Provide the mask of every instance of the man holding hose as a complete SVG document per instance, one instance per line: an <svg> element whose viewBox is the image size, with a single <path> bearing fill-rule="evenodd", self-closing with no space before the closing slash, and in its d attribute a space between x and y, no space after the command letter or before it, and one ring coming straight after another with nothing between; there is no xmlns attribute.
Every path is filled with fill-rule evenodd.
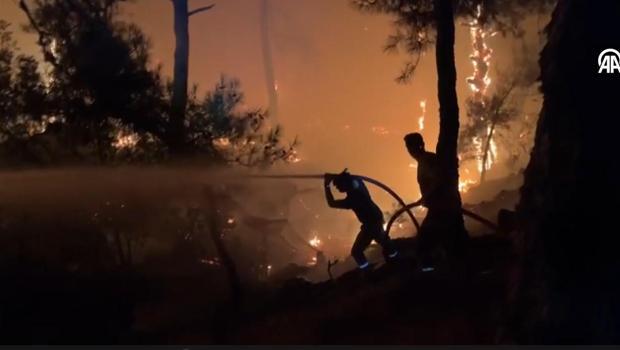
<svg viewBox="0 0 620 350"><path fill-rule="evenodd" d="M394 247L393 243L383 228L383 214L379 207L374 203L362 179L352 176L346 170L339 174L325 174L324 179L325 194L328 205L333 208L344 209L348 209L353 211L362 225L351 250L351 254L361 270L367 272L370 265L365 256L364 251L374 239L383 249L383 253L387 262L397 257L398 253ZM330 186L332 182L339 191L346 194L346 198L338 200L334 199Z"/></svg>
<svg viewBox="0 0 620 350"><path fill-rule="evenodd" d="M422 197L416 204L425 206L428 210L425 218L418 233L418 245L422 271L428 272L434 270L434 264L432 260L432 252L441 245L449 257L458 260L463 258L467 241L469 237L464 227L460 197L457 187L451 183L452 179L449 172L442 165L442 161L437 154L426 151L422 135L418 133L410 133L404 137L405 144L410 155L418 162L417 172L417 180L419 184Z"/></svg>

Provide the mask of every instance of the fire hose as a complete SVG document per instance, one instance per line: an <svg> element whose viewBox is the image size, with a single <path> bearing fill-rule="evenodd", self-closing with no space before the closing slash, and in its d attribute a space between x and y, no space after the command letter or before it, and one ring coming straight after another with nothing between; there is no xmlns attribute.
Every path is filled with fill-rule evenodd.
<svg viewBox="0 0 620 350"><path fill-rule="evenodd" d="M414 224L417 230L419 230L420 226L417 220L402 198L394 191L386 185L374 179L365 176L359 175L351 175L358 178L359 178L380 188L385 191L393 197L401 206L399 216L404 212L406 212ZM258 178L283 179L323 179L325 175L312 174L310 175L257 175L251 177Z"/></svg>
<svg viewBox="0 0 620 350"><path fill-rule="evenodd" d="M402 198L393 190L388 186L372 178L360 175L352 175L376 186L380 188L392 196L401 206L390 218L386 226L386 233L389 235L390 230L394 223L402 214L406 212L416 228L418 232L420 228L419 222L410 210L419 205L417 202L406 204ZM257 175L251 176L252 178L275 179L323 179L325 175L315 174L305 174L301 175ZM463 214L475 220L496 231L498 230L497 225L485 218L462 207Z"/></svg>
<svg viewBox="0 0 620 350"><path fill-rule="evenodd" d="M398 209L389 219L385 229L387 234L389 235L390 230L393 224L405 211L405 210L409 210L414 208L420 204L415 203L411 203ZM462 213L467 216L477 221L494 230L494 231L498 231L498 226L489 220L464 208L462 208ZM417 225L416 227L418 230L419 228Z"/></svg>

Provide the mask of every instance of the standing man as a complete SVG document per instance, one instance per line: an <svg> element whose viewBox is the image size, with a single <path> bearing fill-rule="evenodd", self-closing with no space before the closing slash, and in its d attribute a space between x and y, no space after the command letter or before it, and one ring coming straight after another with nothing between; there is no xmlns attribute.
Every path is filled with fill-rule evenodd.
<svg viewBox="0 0 620 350"><path fill-rule="evenodd" d="M406 147L410 155L418 162L417 173L417 180L419 184L422 197L417 204L423 205L428 209L427 214L418 233L419 251L423 271L431 271L435 269L431 257L432 252L439 246L443 246L449 258L462 258L464 253L468 238L468 234L464 227L461 204L460 194L453 181L458 181L458 177L451 176L442 165L442 160L434 153L426 151L422 135L418 133L409 133L404 138Z"/></svg>
<svg viewBox="0 0 620 350"><path fill-rule="evenodd" d="M349 209L353 211L362 225L351 250L351 254L362 271L367 271L369 267L369 263L364 255L364 251L374 239L383 249L384 256L387 262L396 257L398 253L395 249L392 242L383 228L383 214L379 207L372 200L368 190L364 184L363 180L351 175L346 170L339 174L325 174L324 180L325 194L328 205L333 208L345 209ZM330 185L332 182L339 191L347 194L344 199L336 200L332 194Z"/></svg>

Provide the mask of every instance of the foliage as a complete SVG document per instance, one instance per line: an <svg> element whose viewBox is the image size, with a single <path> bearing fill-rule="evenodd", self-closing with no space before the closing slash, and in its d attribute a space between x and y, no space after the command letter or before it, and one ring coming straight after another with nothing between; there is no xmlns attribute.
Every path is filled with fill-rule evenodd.
<svg viewBox="0 0 620 350"><path fill-rule="evenodd" d="M39 62L32 57L19 55L7 23L0 23L0 117L2 121L0 132L0 157L5 164L34 164L132 162L153 162L168 158L171 147L171 83L162 76L160 66L152 67L150 60L150 41L136 25L118 20L119 6L124 0L33 0L19 2L30 23L25 29L38 34L38 43L43 53L44 62ZM268 115L264 110L241 111L239 106L243 98L238 80L223 78L203 99L196 96L197 86L193 90L186 107L188 155L201 157L209 161L234 163L250 166L270 164L277 161L289 161L295 159L294 145L282 145L280 127L276 126L271 130L267 127ZM229 140L234 147L223 149L217 145L219 140Z"/></svg>
<svg viewBox="0 0 620 350"><path fill-rule="evenodd" d="M411 78L423 53L430 47L434 45L436 40L436 27L434 11L435 0L351 0L351 4L360 11L366 13L389 15L393 20L393 33L389 35L384 49L388 52L402 51L410 56L396 80L401 83L408 82ZM480 5L483 10L480 17L481 24L491 24L495 30L505 35L510 34L518 37L524 34L519 25L528 13L548 11L556 0L454 0L455 18L475 18Z"/></svg>
<svg viewBox="0 0 620 350"><path fill-rule="evenodd" d="M220 160L246 166L265 166L279 160L292 162L296 161L296 139L289 146L280 145L281 127L269 128L267 124L268 120L268 113L260 109L241 110L240 106L243 102L244 97L240 89L240 81L222 76L212 91L208 92L204 99L200 101L195 98L195 88L191 95L187 115L190 144L191 148L203 153L214 153Z"/></svg>

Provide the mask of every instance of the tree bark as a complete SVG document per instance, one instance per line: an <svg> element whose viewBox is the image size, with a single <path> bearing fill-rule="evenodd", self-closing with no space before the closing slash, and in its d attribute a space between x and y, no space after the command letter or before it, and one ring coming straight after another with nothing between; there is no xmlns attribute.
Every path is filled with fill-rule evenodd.
<svg viewBox="0 0 620 350"><path fill-rule="evenodd" d="M460 217L457 224L465 231L461 210L462 205L460 194L458 190L458 158L457 151L459 127L459 109L456 88L456 81L457 77L454 52L455 34L454 16L452 4L452 0L434 0L434 6L437 29L436 52L436 62L438 78L438 91L440 127L436 151L437 157L446 175L451 194L454 200L454 213Z"/></svg>
<svg viewBox="0 0 620 350"><path fill-rule="evenodd" d="M598 74L598 56L605 48L620 48L620 27L611 25L620 17L620 3L616 0L600 0L594 4L587 0L559 0L547 30L548 41L540 56L542 89L544 101L537 127L535 143L524 178L520 202L517 207L519 232L524 243L520 252L523 260L514 306L515 338L522 343L612 344L620 342L620 266L617 201L620 196L620 163L617 158L619 121L617 96L620 86L618 74Z"/></svg>
<svg viewBox="0 0 620 350"><path fill-rule="evenodd" d="M183 151L185 140L185 129L184 125L185 119L185 111L187 103L188 76L189 62L189 17L188 0L172 0L174 11L174 24L175 42L173 86L168 141L172 153L179 153Z"/></svg>
<svg viewBox="0 0 620 350"><path fill-rule="evenodd" d="M456 89L456 81L457 75L456 71L454 53L455 31L453 11L451 0L435 0L435 12L437 27L436 58L436 62L438 78L438 89L440 128L436 151L438 157L451 171L453 176L458 176L457 167L458 169L457 146L459 123L459 110Z"/></svg>

